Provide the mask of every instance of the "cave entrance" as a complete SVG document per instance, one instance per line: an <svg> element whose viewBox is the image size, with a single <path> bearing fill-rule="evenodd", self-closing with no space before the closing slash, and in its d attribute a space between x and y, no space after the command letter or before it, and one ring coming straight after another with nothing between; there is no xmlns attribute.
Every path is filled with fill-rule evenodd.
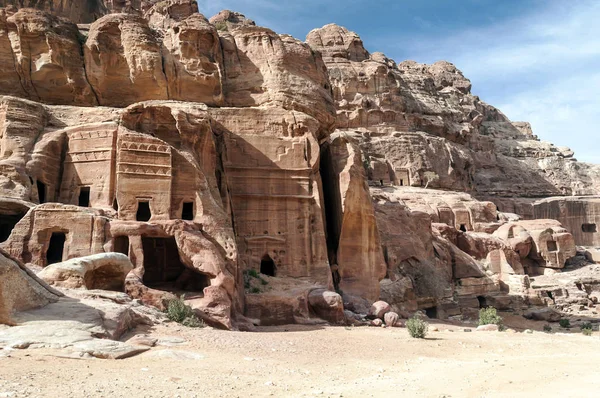
<svg viewBox="0 0 600 398"><path fill-rule="evenodd" d="M89 207L90 205L90 187L81 187L80 189L78 201L78 205L81 207Z"/></svg>
<svg viewBox="0 0 600 398"><path fill-rule="evenodd" d="M119 236L115 238L114 245L114 252L121 253L128 256L129 254L129 237L127 236Z"/></svg>
<svg viewBox="0 0 600 398"><path fill-rule="evenodd" d="M465 224L460 224L460 231L464 232L468 232L467 231Z"/></svg>
<svg viewBox="0 0 600 398"><path fill-rule="evenodd" d="M434 306L434 307L425 308L424 311L428 318L432 319L436 319L438 318L438 314L437 307Z"/></svg>
<svg viewBox="0 0 600 398"><path fill-rule="evenodd" d="M46 185L42 182L38 180L37 179L36 184L38 192L38 197L40 205L41 204L46 202Z"/></svg>
<svg viewBox="0 0 600 398"><path fill-rule="evenodd" d="M51 236L46 254L47 265L62 262L63 260L64 244L65 246L66 237L65 233L61 232L53 232Z"/></svg>
<svg viewBox="0 0 600 398"><path fill-rule="evenodd" d="M260 267L260 273L265 275L272 276L276 276L276 267L275 263L271 257L267 254L266 254L262 257Z"/></svg>
<svg viewBox="0 0 600 398"><path fill-rule="evenodd" d="M597 232L597 228L596 224L586 223L587 224L582 224L582 232L590 233L594 233Z"/></svg>
<svg viewBox="0 0 600 398"><path fill-rule="evenodd" d="M176 242L175 237L163 238L142 237L142 243L144 258L144 270L143 283L148 287L160 290L167 291L177 294L182 294L186 292L192 292L196 293L195 297L202 297L204 287L210 286L210 278L206 275L186 267L181 261ZM194 296L186 295L189 299Z"/></svg>
<svg viewBox="0 0 600 398"><path fill-rule="evenodd" d="M138 208L136 214L136 219L137 221L146 222L150 220L151 216L151 212L150 208L149 203L148 201L141 201L139 202L138 203Z"/></svg>
<svg viewBox="0 0 600 398"><path fill-rule="evenodd" d="M0 242L5 242L9 238L12 231L17 223L23 218L25 214L21 213L22 214L10 215L0 215Z"/></svg>
<svg viewBox="0 0 600 398"><path fill-rule="evenodd" d="M486 298L483 296L477 296L478 304L479 302L479 307L480 309L485 308L489 307L488 306Z"/></svg>
<svg viewBox="0 0 600 398"><path fill-rule="evenodd" d="M328 252L328 257L330 266L337 264L337 253L341 231L342 217L342 208L338 174L336 171L329 143L324 143L320 149L320 173L322 182L324 209L324 221L326 229L326 240ZM340 280L334 274L334 280ZM337 283L335 288L338 289Z"/></svg>
<svg viewBox="0 0 600 398"><path fill-rule="evenodd" d="M192 202L184 202L183 205L181 219L184 220L188 220L192 221L194 218L194 203Z"/></svg>
<svg viewBox="0 0 600 398"><path fill-rule="evenodd" d="M547 242L547 248L549 252L555 252L558 250L557 243L556 241L550 240L548 241Z"/></svg>

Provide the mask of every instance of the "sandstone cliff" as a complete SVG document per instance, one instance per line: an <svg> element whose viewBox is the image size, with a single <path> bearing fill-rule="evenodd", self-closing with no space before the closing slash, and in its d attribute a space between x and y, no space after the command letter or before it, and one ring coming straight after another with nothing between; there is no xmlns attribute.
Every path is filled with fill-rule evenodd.
<svg viewBox="0 0 600 398"><path fill-rule="evenodd" d="M314 322L317 316L339 323L342 305L362 314L366 305L382 298L403 315L422 309L432 316L472 315L485 301L506 308L545 302L530 286L529 275L558 273L575 253L574 235L553 220L522 222L518 218L534 218L534 200L547 196L599 194L600 168L575 161L572 151L537 140L527 123L514 122L471 93L471 82L448 61L425 65L410 61L397 63L380 53L368 53L358 35L335 24L311 31L304 42L260 26L236 12L224 11L207 20L191 0L62 2L0 1L0 32L0 236L3 248L33 269L64 260L112 251L128 255L134 267L125 278L125 292L161 309L175 295L185 293L198 315L214 326L251 328L251 323ZM536 205L542 217L559 218L560 212Z"/></svg>

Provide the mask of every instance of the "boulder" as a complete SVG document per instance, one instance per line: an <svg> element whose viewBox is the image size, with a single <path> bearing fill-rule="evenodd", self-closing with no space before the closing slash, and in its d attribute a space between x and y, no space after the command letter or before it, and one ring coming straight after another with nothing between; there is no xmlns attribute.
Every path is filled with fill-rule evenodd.
<svg viewBox="0 0 600 398"><path fill-rule="evenodd" d="M11 258L6 252L0 250L0 324L13 324L13 315L17 312L43 307L58 300L63 295L45 284L46 283L38 278L21 263L16 260Z"/></svg>
<svg viewBox="0 0 600 398"><path fill-rule="evenodd" d="M322 289L314 289L308 295L308 300L311 308L317 316L328 321L329 322L335 324L339 324L343 323L345 318L342 298L338 293Z"/></svg>
<svg viewBox="0 0 600 398"><path fill-rule="evenodd" d="M378 301L372 304L368 314L369 317L374 318L383 319L384 315L388 312L391 311L391 307L387 302L383 301Z"/></svg>
<svg viewBox="0 0 600 398"><path fill-rule="evenodd" d="M384 321L386 325L390 327L395 326L399 319L399 315L397 313L393 312L390 311L390 312L385 313L384 317Z"/></svg>
<svg viewBox="0 0 600 398"><path fill-rule="evenodd" d="M551 308L546 307L546 308L535 309L531 309L526 312L523 316L527 319L550 322L558 322L562 317L560 313L555 310Z"/></svg>
<svg viewBox="0 0 600 398"><path fill-rule="evenodd" d="M126 255L119 253L101 253L93 255L72 259L64 262L52 264L48 266L37 275L51 285L64 288L79 289L93 289L123 291L126 276L134 267Z"/></svg>
<svg viewBox="0 0 600 398"><path fill-rule="evenodd" d="M476 328L476 331L483 331L487 332L492 331L497 331L499 330L499 326L495 324L488 324L486 325L481 325Z"/></svg>

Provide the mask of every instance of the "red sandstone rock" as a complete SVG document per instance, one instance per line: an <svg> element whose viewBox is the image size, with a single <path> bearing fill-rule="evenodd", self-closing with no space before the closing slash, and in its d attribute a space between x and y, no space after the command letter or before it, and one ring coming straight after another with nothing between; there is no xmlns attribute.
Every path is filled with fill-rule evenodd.
<svg viewBox="0 0 600 398"><path fill-rule="evenodd" d="M389 312L390 312L391 308L389 304L383 301L378 301L374 303L373 303L369 311L368 315L376 318L383 319L384 315Z"/></svg>

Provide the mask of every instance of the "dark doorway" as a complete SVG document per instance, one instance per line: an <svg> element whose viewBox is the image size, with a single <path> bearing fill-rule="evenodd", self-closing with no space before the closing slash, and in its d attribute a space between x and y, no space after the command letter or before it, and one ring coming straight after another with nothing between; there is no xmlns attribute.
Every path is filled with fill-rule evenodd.
<svg viewBox="0 0 600 398"><path fill-rule="evenodd" d="M549 240L551 241L547 241L547 247L549 252L554 252L558 250L556 241L555 241Z"/></svg>
<svg viewBox="0 0 600 398"><path fill-rule="evenodd" d="M460 231L464 232L468 232L467 231L465 224L461 224L459 230L460 228Z"/></svg>
<svg viewBox="0 0 600 398"><path fill-rule="evenodd" d="M433 319L437 319L438 315L437 311L437 307L428 307L430 308L425 308L424 310L427 317Z"/></svg>
<svg viewBox="0 0 600 398"><path fill-rule="evenodd" d="M205 287L210 286L210 278L206 275L200 273L185 267L180 258L175 238L158 238L142 237L142 244L144 255L144 272L143 281L145 285L153 288L175 292L179 290L201 292Z"/></svg>
<svg viewBox="0 0 600 398"><path fill-rule="evenodd" d="M183 205L181 218L184 220L193 220L194 218L194 203L192 202L184 202Z"/></svg>
<svg viewBox="0 0 600 398"><path fill-rule="evenodd" d="M115 238L114 245L114 252L123 253L121 254L129 255L129 240L128 236L119 236Z"/></svg>
<svg viewBox="0 0 600 398"><path fill-rule="evenodd" d="M486 298L483 296L477 296L477 299L479 303L479 308L486 308L488 307Z"/></svg>
<svg viewBox="0 0 600 398"><path fill-rule="evenodd" d="M266 254L261 258L260 273L262 274L275 277L276 273L276 267L274 262L270 256Z"/></svg>
<svg viewBox="0 0 600 398"><path fill-rule="evenodd" d="M113 204L112 206L115 211L118 211L119 209L118 202L116 198L113 200Z"/></svg>
<svg viewBox="0 0 600 398"><path fill-rule="evenodd" d="M6 241L9 237L16 224L22 219L25 214L19 214L15 215L0 215L0 242Z"/></svg>
<svg viewBox="0 0 600 398"><path fill-rule="evenodd" d="M136 215L136 220L139 221L146 222L150 220L151 216L151 212L150 208L149 203L148 201L141 201L139 202L138 203L138 207Z"/></svg>
<svg viewBox="0 0 600 398"><path fill-rule="evenodd" d="M90 205L90 187L80 187L80 189L78 201L78 205L81 207L89 207Z"/></svg>
<svg viewBox="0 0 600 398"><path fill-rule="evenodd" d="M588 223L586 224L582 224L582 232L590 233L594 233L598 231L597 230L596 224L592 224Z"/></svg>
<svg viewBox="0 0 600 398"><path fill-rule="evenodd" d="M400 186L404 186L404 180L402 179L400 179Z"/></svg>
<svg viewBox="0 0 600 398"><path fill-rule="evenodd" d="M38 193L39 204L45 203L46 199L46 185L42 182L38 180L36 182Z"/></svg>
<svg viewBox="0 0 600 398"><path fill-rule="evenodd" d="M48 265L61 262L63 261L63 256L64 246L66 238L65 233L59 232L54 232L51 236L46 254L47 264Z"/></svg>

